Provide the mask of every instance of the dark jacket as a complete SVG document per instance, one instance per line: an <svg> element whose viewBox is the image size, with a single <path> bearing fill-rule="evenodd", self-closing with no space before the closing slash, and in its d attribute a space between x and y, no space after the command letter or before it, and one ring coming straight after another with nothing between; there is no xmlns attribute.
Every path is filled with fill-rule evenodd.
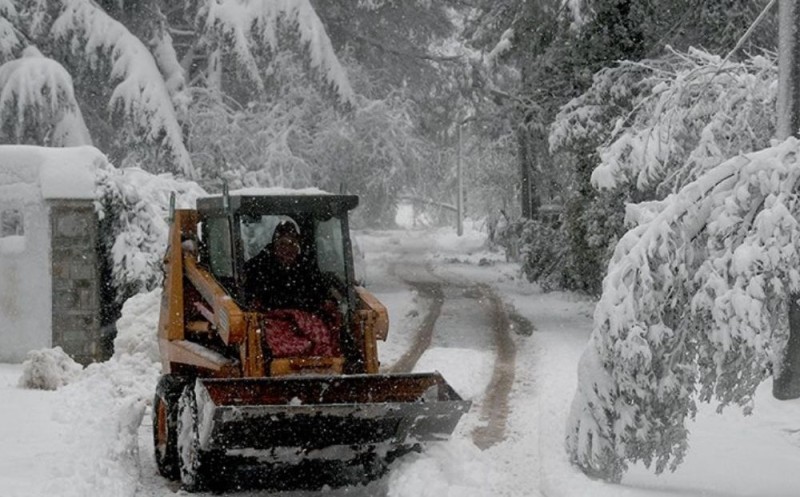
<svg viewBox="0 0 800 497"><path fill-rule="evenodd" d="M292 309L313 310L318 309L325 296L326 290L324 286L322 276L316 264L303 254L299 256L295 264L289 266L285 266L277 261L273 255L271 243L267 247L245 264L245 288L248 304L251 308L266 309Z"/></svg>

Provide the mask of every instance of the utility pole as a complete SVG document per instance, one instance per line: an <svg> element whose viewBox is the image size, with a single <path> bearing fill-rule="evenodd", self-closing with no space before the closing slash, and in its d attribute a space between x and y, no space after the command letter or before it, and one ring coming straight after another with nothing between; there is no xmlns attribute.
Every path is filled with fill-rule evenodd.
<svg viewBox="0 0 800 497"><path fill-rule="evenodd" d="M457 152L457 229L457 236L463 236L463 190L462 157L462 129L463 121L458 121L457 126L458 145Z"/></svg>
<svg viewBox="0 0 800 497"><path fill-rule="evenodd" d="M799 29L800 11L795 4L795 0L779 0L779 69L777 106L777 139L782 140L800 134L800 65L798 60L800 56ZM798 301L800 294L790 294L788 305L789 338L784 355L780 372L773 380L773 396L778 399L793 399L800 398L800 305Z"/></svg>

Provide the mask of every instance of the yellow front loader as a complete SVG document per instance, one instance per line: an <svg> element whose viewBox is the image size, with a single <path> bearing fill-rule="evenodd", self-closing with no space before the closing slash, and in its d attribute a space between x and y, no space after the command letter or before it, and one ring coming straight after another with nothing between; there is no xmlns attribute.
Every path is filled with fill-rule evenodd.
<svg viewBox="0 0 800 497"><path fill-rule="evenodd" d="M426 442L446 439L469 407L438 373L410 374L380 374L376 340L386 339L389 320L384 305L355 282L347 213L357 205L358 197L341 195L228 195L199 199L195 210L172 210L158 335L163 372L157 387L152 410L156 463L162 476L180 480L187 491L228 485L245 477L248 485L280 489L346 485L381 477L391 461L410 451L420 450ZM269 246L279 224L293 224L299 250L325 305L288 313L299 318L281 328L274 323L287 312L262 302L282 296L266 273L268 285L254 287L253 263ZM328 349L312 348L315 338L302 330L306 317L336 346ZM301 353L291 355L279 346L288 340L310 345Z"/></svg>

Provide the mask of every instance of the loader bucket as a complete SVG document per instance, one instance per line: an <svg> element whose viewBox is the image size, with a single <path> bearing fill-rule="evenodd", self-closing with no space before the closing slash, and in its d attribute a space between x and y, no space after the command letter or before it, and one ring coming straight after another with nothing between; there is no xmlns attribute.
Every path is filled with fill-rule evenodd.
<svg viewBox="0 0 800 497"><path fill-rule="evenodd" d="M199 445L202 450L213 451L249 450L268 451L278 462L281 447L293 450L282 452L295 454L322 451L337 446L356 447L409 446L424 442L446 439L453 431L460 418L469 408L471 403L461 399L439 373L417 374L312 376L247 379L205 379L196 381Z"/></svg>

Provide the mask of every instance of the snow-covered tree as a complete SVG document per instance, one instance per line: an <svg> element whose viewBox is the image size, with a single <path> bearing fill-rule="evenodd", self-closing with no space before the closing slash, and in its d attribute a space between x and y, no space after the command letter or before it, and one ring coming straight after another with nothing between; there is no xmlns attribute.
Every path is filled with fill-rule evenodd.
<svg viewBox="0 0 800 497"><path fill-rule="evenodd" d="M723 64L723 58L693 49L686 53L673 53L672 57L657 61L623 62L619 67L599 72L590 90L564 107L557 119L550 137L552 148L563 148L576 141L604 138L598 150L599 164L592 174L592 183L599 188L616 188L622 183L631 183L639 191L652 190L661 197L675 191L725 159L738 153L765 148L775 131L774 109L776 94L777 66L772 58L756 55L740 62ZM605 118L596 119L598 113L605 113ZM597 134L594 139L580 134ZM622 99L628 108L619 105Z"/></svg>
<svg viewBox="0 0 800 497"><path fill-rule="evenodd" d="M71 75L58 62L44 57L35 47L31 46L24 50L21 58L9 61L0 66L0 138L0 142L8 142L62 146L91 145L91 139L75 97Z"/></svg>
<svg viewBox="0 0 800 497"><path fill-rule="evenodd" d="M183 127L188 107L192 104L187 88L197 86L245 99L265 90L270 58L285 46L297 46L312 74L331 88L338 101L352 102L353 92L321 23L307 0L265 1L222 1L200 0L177 5L159 0L140 2L113 1L100 4L87 0L3 0L0 4L0 63L14 61L26 47L35 47L50 60L56 61L72 77L75 101L83 115L93 142L117 164L140 165L152 171L170 171L191 177L195 174ZM176 47L168 22L169 14L176 9L192 13L192 28L188 45ZM26 107L18 106L14 108L18 123L32 117ZM43 102L24 101L28 106L43 107ZM44 121L42 127L54 127L57 123Z"/></svg>
<svg viewBox="0 0 800 497"><path fill-rule="evenodd" d="M570 243L570 250L563 253L566 263L555 266L572 288L580 288L599 294L604 269L615 243L624 232L624 205L628 203L662 199L730 156L766 147L774 131L774 109L777 69L771 55L754 55L734 62L692 48L687 52L672 50L664 57L639 61L625 61L594 74L592 87L562 107L550 129L550 146L554 157L569 170L577 166L566 196L574 200L567 203L565 235L579 243ZM547 276L546 270L533 263L533 268Z"/></svg>
<svg viewBox="0 0 800 497"><path fill-rule="evenodd" d="M17 31L14 28L14 22L16 22L18 14L13 1L11 0L0 0L0 62L3 62L11 58L21 45L21 41Z"/></svg>
<svg viewBox="0 0 800 497"><path fill-rule="evenodd" d="M605 205L621 208L620 198L598 198L589 178L598 161L593 152L604 142L574 141L552 154L549 150L548 132L562 106L585 92L593 83L592 76L602 69L616 66L622 60L635 61L662 57L668 44L683 52L693 45L724 53L730 49L763 7L763 2L736 0L728 2L697 2L693 0L643 1L621 0L537 0L533 1L500 0L493 2L477 2L472 36L485 47L493 47L511 27L510 47L502 58L520 70L520 87L515 93L514 116L520 171L523 215L535 217L539 205L556 202L563 206L564 236L557 238L568 245L547 248L567 254L573 262L562 266L572 268L565 281L575 282L570 288L599 294L603 263L607 258L607 247L614 242L615 237L594 239L595 227L604 228L606 219L620 219L621 215L600 218L594 217L596 200ZM744 49L774 46L775 15L761 23L749 39ZM613 120L607 129L613 129Z"/></svg>
<svg viewBox="0 0 800 497"><path fill-rule="evenodd" d="M686 421L695 414L697 401L718 400L720 409L732 403L751 411L756 385L781 368L780 359L788 336L787 305L789 294L800 290L798 243L800 239L800 205L797 190L800 179L799 142L792 137L784 143L726 161L706 171L665 201L629 207L630 221L638 224L619 241L603 285L603 294L594 314L595 327L579 366L579 382L568 425L567 447L573 461L588 471L616 481L631 462L655 463L656 472L674 468L682 461L688 446Z"/></svg>
<svg viewBox="0 0 800 497"><path fill-rule="evenodd" d="M156 63L145 45L129 32L126 27L112 18L94 3L87 0L66 0L62 2L51 2L27 0L14 2L16 15L11 17L12 29L18 34L19 46L35 47L51 59L56 61L72 76L76 99L84 116L100 113L101 119L86 120L94 142L118 161L126 157L131 149L152 160L152 168L172 169L188 175L192 175L191 162L182 140L181 128L176 116L173 102ZM105 136L96 129L101 125L108 128ZM19 107L16 114L23 114L27 108ZM42 105L35 102L26 102L31 106ZM43 121L42 126L54 125Z"/></svg>

